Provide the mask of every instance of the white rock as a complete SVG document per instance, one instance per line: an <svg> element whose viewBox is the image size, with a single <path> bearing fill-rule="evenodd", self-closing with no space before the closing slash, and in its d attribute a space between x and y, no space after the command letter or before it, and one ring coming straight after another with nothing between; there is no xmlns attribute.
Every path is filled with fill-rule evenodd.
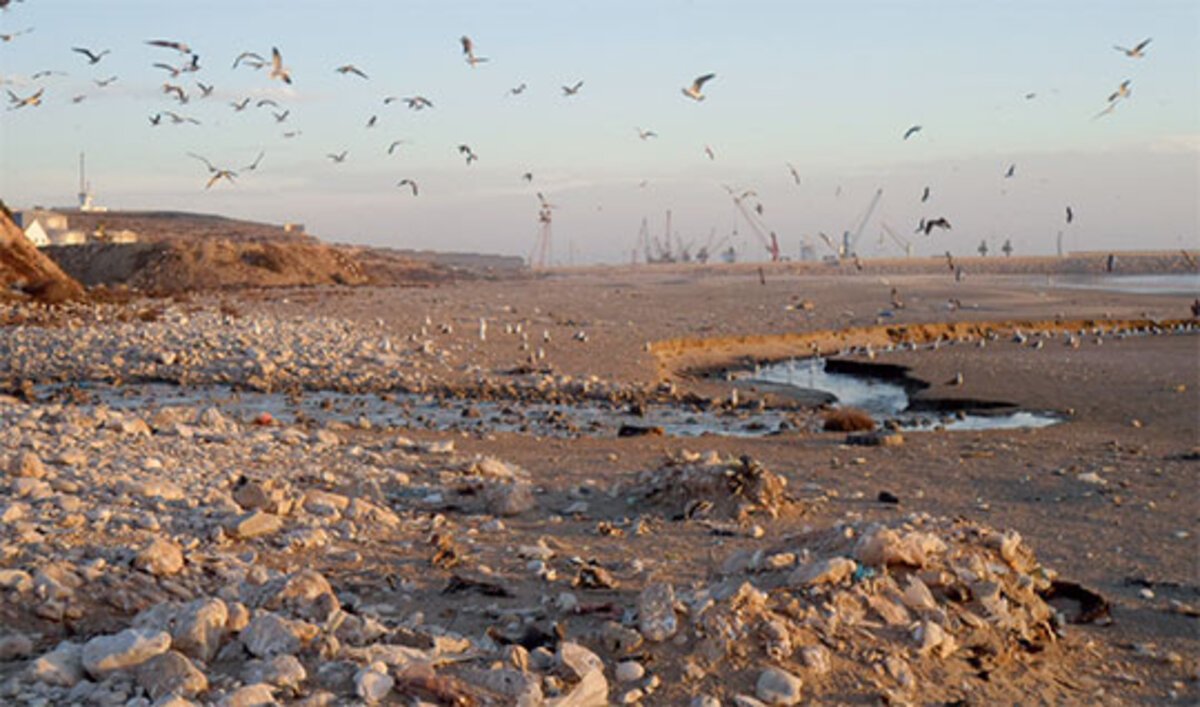
<svg viewBox="0 0 1200 707"><path fill-rule="evenodd" d="M137 682L149 693L151 698L156 700L169 695L177 695L185 697L191 697L208 689L208 681L205 675L195 667L187 657L176 651L169 651L143 662L136 670Z"/></svg>
<svg viewBox="0 0 1200 707"><path fill-rule="evenodd" d="M136 567L156 576L169 576L177 573L184 567L184 559L182 551L179 545L167 539L159 537L155 539L138 553L133 563Z"/></svg>
<svg viewBox="0 0 1200 707"><path fill-rule="evenodd" d="M297 629L298 622L289 621L273 613L267 612L256 616L241 633L240 639L248 652L257 657L268 658L280 655L294 654L299 651L302 645L301 637Z"/></svg>
<svg viewBox="0 0 1200 707"><path fill-rule="evenodd" d="M171 630L173 647L188 656L208 663L216 655L226 631L228 612L225 602L217 598L208 598L194 601L184 606L179 613Z"/></svg>
<svg viewBox="0 0 1200 707"><path fill-rule="evenodd" d="M839 584L852 575L858 566L855 561L844 557L835 557L804 565L793 571L788 580L789 584L804 586L814 586L828 584Z"/></svg>
<svg viewBox="0 0 1200 707"><path fill-rule="evenodd" d="M151 629L131 628L114 635L99 636L87 642L83 647L82 656L83 665L88 674L98 679L102 679L113 672L133 668L156 656L166 652L170 648L171 636L164 631L156 631Z"/></svg>
<svg viewBox="0 0 1200 707"><path fill-rule="evenodd" d="M768 667L762 672L757 680L755 694L758 699L769 705L797 705L801 700L802 680L798 677L778 668Z"/></svg>
<svg viewBox="0 0 1200 707"><path fill-rule="evenodd" d="M84 679L84 668L82 662L82 656L83 644L63 641L55 649L41 656L30 665L30 674L33 679L47 684L68 687L72 687Z"/></svg>
<svg viewBox="0 0 1200 707"><path fill-rule="evenodd" d="M272 707L278 704L274 699L272 686L261 683L241 687L228 694L218 703L220 707Z"/></svg>
<svg viewBox="0 0 1200 707"><path fill-rule="evenodd" d="M638 621L638 629L646 639L653 642L662 642L676 633L678 625L674 610L675 595L672 586L667 583L659 582L647 586L640 594L637 601Z"/></svg>
<svg viewBox="0 0 1200 707"><path fill-rule="evenodd" d="M642 664L635 661L623 661L617 665L614 674L617 681L622 682L633 682L641 679L645 674L645 669Z"/></svg>
<svg viewBox="0 0 1200 707"><path fill-rule="evenodd" d="M393 688L395 681L386 671L386 666L372 666L361 670L355 676L354 681L356 694L369 704L375 704L386 698ZM379 671L375 667L383 667L383 671Z"/></svg>

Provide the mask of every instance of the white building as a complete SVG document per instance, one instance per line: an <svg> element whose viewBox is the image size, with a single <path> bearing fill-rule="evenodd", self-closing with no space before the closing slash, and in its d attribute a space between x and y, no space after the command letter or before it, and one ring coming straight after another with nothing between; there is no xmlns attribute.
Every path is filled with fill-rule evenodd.
<svg viewBox="0 0 1200 707"><path fill-rule="evenodd" d="M26 237L34 246L39 248L50 245L50 240L40 221L33 220L28 227L24 227L24 233Z"/></svg>

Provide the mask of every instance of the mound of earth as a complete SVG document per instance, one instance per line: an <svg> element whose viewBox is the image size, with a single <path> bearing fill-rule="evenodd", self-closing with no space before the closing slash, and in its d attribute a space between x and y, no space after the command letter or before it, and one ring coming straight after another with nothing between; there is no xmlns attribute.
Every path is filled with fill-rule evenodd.
<svg viewBox="0 0 1200 707"><path fill-rule="evenodd" d="M17 287L43 301L62 301L81 297L84 289L54 262L28 241L23 232L13 221L9 211L0 201L0 286L5 290Z"/></svg>
<svg viewBox="0 0 1200 707"><path fill-rule="evenodd" d="M89 233L129 230L137 233L139 242L212 240L219 239L239 242L258 241L279 241L291 243L317 243L317 239L299 229L288 229L279 225L232 218L211 214L169 211L121 211L87 212L75 210L64 210L73 228Z"/></svg>
<svg viewBox="0 0 1200 707"><path fill-rule="evenodd" d="M44 249L64 270L86 285L122 285L145 292L167 294L187 291L250 287L305 286L331 284L354 285L365 284L370 280L355 260L335 248L317 243L243 242L222 239L208 240L119 244L97 243L79 246L52 247Z"/></svg>

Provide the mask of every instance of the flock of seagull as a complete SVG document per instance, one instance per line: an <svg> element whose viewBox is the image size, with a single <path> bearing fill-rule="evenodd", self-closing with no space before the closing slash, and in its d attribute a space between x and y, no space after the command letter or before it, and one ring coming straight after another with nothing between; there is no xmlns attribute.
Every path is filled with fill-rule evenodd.
<svg viewBox="0 0 1200 707"><path fill-rule="evenodd" d="M167 74L160 90L182 108L197 96L184 85L181 77L201 71L200 56L185 42L163 39L145 40L146 45L179 54L178 62L156 61L151 66ZM273 46L268 57L253 51L243 51L232 61L232 69L265 70L268 80L292 85L293 76L279 49ZM188 156L202 163L207 171L204 188L209 189L224 181L234 184L239 175L256 170L267 153L261 151L251 164L236 168L218 165L201 155L188 151ZM47 89L43 86L23 97L8 88L8 111L35 107L42 104ZM680 89L683 96L697 103L706 100L705 85L717 77L715 73L704 73ZM1093 119L1110 114L1132 94L1131 80L1126 79L1108 96L1106 106ZM152 127L162 125L164 118L172 124L201 124L196 118L171 110L160 110L147 118ZM424 95L401 96L390 95L382 98L385 106L401 100L413 112L434 108L434 103ZM70 50L85 59L89 67L99 65L113 50L73 45ZM460 39L463 61L473 69L490 59L477 54L474 41L464 34ZM292 112L268 97L253 102L254 108L270 107L275 122L281 125L288 122ZM936 229L951 230L951 224L945 216L922 218L914 231L928 236ZM1130 48L1114 45L1115 49L1132 59L1143 59L1151 39L1147 38ZM333 68L337 74L369 81L368 72L348 62ZM468 167L479 160L479 155L466 143L456 146ZM577 96L586 83L579 80L561 87L563 99ZM409 176L396 182L396 188L407 188L414 198L420 193L418 182ZM215 86L194 79L199 99L211 97ZM901 141L909 141L925 129L921 124L913 124L902 132ZM228 104L236 112L247 111L253 101L249 96ZM32 32L33 27L0 35L0 41L9 42ZM345 162L349 153L343 150L324 155L333 165ZM659 137L655 131L636 127L636 136L643 141ZM796 185L801 183L800 173L792 163L784 163ZM527 91L527 84L523 82L507 91L505 95L518 96ZM118 80L116 76L92 80L101 89ZM408 141L395 139L386 149L390 156ZM30 77L34 80L64 73L53 71L41 71ZM1009 180L1016 175L1016 164L1010 164L1002 176ZM925 185L919 201L925 203L931 198L931 188ZM379 116L371 115L364 125L367 129L375 127ZM717 158L710 145L704 145L704 152L711 161ZM1066 224L1074 220L1074 210L1066 206ZM285 139L301 135L298 129L282 133ZM520 177L527 182L533 182L533 173L525 172ZM85 100L86 95L80 94L71 99L75 104ZM11 0L0 0L0 10L10 4ZM547 207L545 199L538 193L544 211ZM1037 94L1027 92L1025 99L1033 99ZM763 208L760 202L755 209L762 215Z"/></svg>

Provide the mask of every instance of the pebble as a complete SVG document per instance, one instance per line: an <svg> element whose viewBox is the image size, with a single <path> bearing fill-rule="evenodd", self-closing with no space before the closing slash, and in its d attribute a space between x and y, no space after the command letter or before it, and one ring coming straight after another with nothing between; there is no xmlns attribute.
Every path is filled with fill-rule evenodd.
<svg viewBox="0 0 1200 707"><path fill-rule="evenodd" d="M651 642L661 642L673 636L679 627L674 609L675 595L671 584L658 582L649 585L640 593L637 600L638 628L642 635Z"/></svg>
<svg viewBox="0 0 1200 707"><path fill-rule="evenodd" d="M801 690L803 685L801 678L781 669L773 667L768 667L761 672L756 683L755 694L758 699L769 705L794 705L799 704L802 698Z"/></svg>
<svg viewBox="0 0 1200 707"><path fill-rule="evenodd" d="M114 635L99 636L88 641L82 649L82 664L87 673L96 679L101 679L116 671L137 667L148 660L167 651L171 643L170 635L164 631L145 629L131 628Z"/></svg>

